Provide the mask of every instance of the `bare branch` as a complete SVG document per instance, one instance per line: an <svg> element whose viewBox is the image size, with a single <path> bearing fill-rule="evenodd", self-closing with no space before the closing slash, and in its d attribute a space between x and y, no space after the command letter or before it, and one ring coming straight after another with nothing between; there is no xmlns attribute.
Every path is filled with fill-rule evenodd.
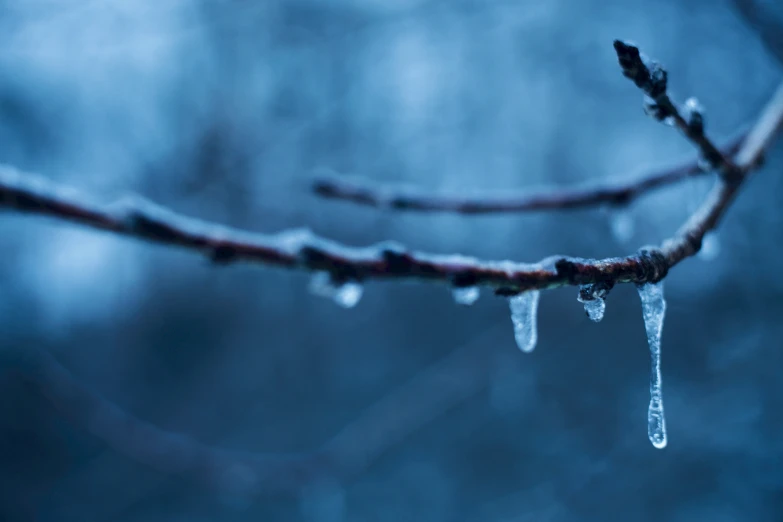
<svg viewBox="0 0 783 522"><path fill-rule="evenodd" d="M768 12L765 7L759 4L758 0L733 0L736 9L738 13L751 28L755 29L768 51L783 65L783 20L777 19Z"/></svg>
<svg viewBox="0 0 783 522"><path fill-rule="evenodd" d="M661 279L668 269L660 256L645 250L627 257L593 260L559 256L553 256L533 265L506 261L485 261L459 255L446 256L409 251L399 243L387 242L364 248L349 247L317 236L305 229L288 231L273 235L256 234L186 217L136 196L108 205L93 203L90 199L75 195L69 189L31 174L24 174L7 167L0 170L0 205L20 211L50 216L102 230L147 240L152 242L195 250L222 264L240 261L252 262L285 268L329 273L336 284L353 281L413 279L459 286L488 286L504 294L530 289L586 284L604 280L641 283Z"/></svg>
<svg viewBox="0 0 783 522"><path fill-rule="evenodd" d="M622 283L626 282L641 283L659 281L677 263L698 251L705 233L715 227L747 173L757 166L783 119L783 104L777 94L764 111L737 154L738 164L726 168L739 173L717 185L703 206L674 237L664 243L664 250L644 249L626 257L596 260L553 255L533 265L506 261L486 261L458 255L446 256L410 251L398 243L388 242L362 248L350 247L319 237L304 229L284 232L273 235L256 234L186 217L138 197L126 199L114 204L102 205L76 195L69 189L29 174L23 174L11 168L0 169L0 205L21 211L45 215L116 233L135 237L158 243L197 250L219 264L246 261L292 269L328 272L335 283L391 279L412 279L458 286L487 286L506 296L520 291L605 282Z"/></svg>
<svg viewBox="0 0 783 522"><path fill-rule="evenodd" d="M460 286L491 286L500 294L570 285L656 282L664 277L670 268L699 250L705 233L716 227L746 178L762 163L762 157L783 124L783 87L782 83L737 151L735 163L711 153L702 127L695 141L707 158L724 174L701 207L671 239L658 248L643 249L629 257L594 260L554 256L532 265L503 261L485 261L459 256L441 256L412 252L393 242L362 248L348 247L301 230L263 236L185 217L137 197L109 205L98 204L49 181L8 168L0 168L0 206L82 224L97 229L197 251L218 263L248 261L272 266L329 273L335 282L381 279L414 279ZM163 472L181 474L220 491L253 496L263 492L295 492L321 478L356 473L435 411L442 411L483 383L482 371L470 371L455 381L452 376L464 365L463 355L435 367L426 378L414 380L411 385L374 406L367 416L346 428L319 451L298 455L263 455L217 449L159 429L132 416L77 382L50 354L27 347L19 352L1 352L69 419L107 442L112 448ZM660 80L638 53L623 45L619 52L630 53L625 72L659 105L669 97L646 84ZM419 391L433 380L444 390L405 414L393 428L380 428L399 403L408 405L430 395ZM684 120L692 138L695 123ZM648 73L638 73L642 65ZM664 103L662 111L672 110Z"/></svg>
<svg viewBox="0 0 783 522"><path fill-rule="evenodd" d="M675 236L665 241L661 251L666 260L666 266L671 267L699 251L705 234L715 228L736 195L742 183L754 169L761 165L764 154L783 124L783 84L780 85L737 152L735 161L731 161L721 154L705 134L703 116L697 102L687 103L684 117L667 93L667 73L660 64L646 57L633 45L617 40L614 45L624 75L635 83L645 94L645 107L648 113L658 120L671 123L699 148L702 154L715 170L721 172L721 177L702 205L679 230Z"/></svg>
<svg viewBox="0 0 783 522"><path fill-rule="evenodd" d="M705 234L716 227L723 214L730 205L739 190L742 183L754 169L762 164L764 154L783 125L783 83L781 83L768 103L736 156L736 166L742 174L740 178L734 181L720 180L708 195L703 204L680 229L674 237L664 242L662 250L669 265L673 266L684 259L698 252Z"/></svg>
<svg viewBox="0 0 783 522"><path fill-rule="evenodd" d="M698 161L690 161L652 172L635 180L541 193L495 194L472 194L468 196L444 193L440 194L373 184L367 180L338 178L334 176L320 176L313 180L312 190L321 197L347 201L355 204L382 209L386 208L403 211L434 212L446 212L466 214L516 213L549 210L561 210L591 207L602 204L617 205L626 205L647 192L690 178L706 174L711 171L703 168ZM738 133L736 137L728 141L719 149L724 156L731 157L738 151L746 133Z"/></svg>
<svg viewBox="0 0 783 522"><path fill-rule="evenodd" d="M703 112L697 101L692 97L681 110L671 99L668 93L668 73L659 63L646 57L637 47L621 40L615 40L614 45L623 74L645 93L645 111L656 119L670 124L678 128L699 150L701 154L714 170L718 171L723 177L735 179L741 175L735 165L705 136L704 129Z"/></svg>

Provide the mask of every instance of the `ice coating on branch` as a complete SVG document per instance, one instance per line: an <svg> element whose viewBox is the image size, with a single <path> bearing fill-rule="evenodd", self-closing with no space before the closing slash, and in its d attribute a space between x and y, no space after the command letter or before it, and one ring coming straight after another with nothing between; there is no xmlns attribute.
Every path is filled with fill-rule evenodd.
<svg viewBox="0 0 783 522"><path fill-rule="evenodd" d="M456 303L465 306L469 306L475 303L478 299L480 295L480 287L472 286L470 287L466 287L454 288L452 291L452 295Z"/></svg>
<svg viewBox="0 0 783 522"><path fill-rule="evenodd" d="M708 261L712 261L716 259L720 252L720 242L715 232L712 232L705 235L702 241L702 245L697 255L701 260Z"/></svg>
<svg viewBox="0 0 783 522"><path fill-rule="evenodd" d="M511 318L514 328L515 339L518 346L523 352L530 352L535 348L537 341L537 312L540 295L540 291L536 290L526 291L514 296L509 299Z"/></svg>
<svg viewBox="0 0 783 522"><path fill-rule="evenodd" d="M353 281L348 281L341 284L335 284L328 272L316 272L311 279L309 287L310 292L318 296L331 299L338 305L346 309L355 307L362 297L363 291L362 285Z"/></svg>
<svg viewBox="0 0 783 522"><path fill-rule="evenodd" d="M663 282L652 284L637 285L641 301L644 321L651 355L652 366L650 380L650 401L648 411L648 436L654 447L661 449L667 445L667 438L662 395L661 372L661 335L666 306L663 291Z"/></svg>

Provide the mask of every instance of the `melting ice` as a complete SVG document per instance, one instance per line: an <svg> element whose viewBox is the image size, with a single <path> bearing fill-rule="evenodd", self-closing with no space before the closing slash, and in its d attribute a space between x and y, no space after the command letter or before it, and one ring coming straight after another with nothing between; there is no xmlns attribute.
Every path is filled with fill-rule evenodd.
<svg viewBox="0 0 783 522"><path fill-rule="evenodd" d="M523 352L530 352L535 348L537 341L537 312L540 295L540 291L536 290L529 290L521 293L510 298L509 301L512 321L514 328L515 339L518 346Z"/></svg>
<svg viewBox="0 0 783 522"><path fill-rule="evenodd" d="M350 281L340 284L335 284L332 280L331 275L327 272L316 272L311 279L309 287L310 292L321 297L332 299L335 303L344 308L353 308L360 300L363 293L363 289L362 285L356 282Z"/></svg>
<svg viewBox="0 0 783 522"><path fill-rule="evenodd" d="M469 306L475 303L478 299L480 295L480 289L474 286L468 287L454 288L451 292L456 303L462 305Z"/></svg>
<svg viewBox="0 0 783 522"><path fill-rule="evenodd" d="M666 306L663 291L663 282L652 284L637 285L637 288L641 299L643 315L651 356L652 364L650 382L650 401L648 411L648 436L654 447L663 449L667 444L666 429L662 396L661 373L661 335Z"/></svg>
<svg viewBox="0 0 783 522"><path fill-rule="evenodd" d="M609 283L594 283L580 286L577 296L577 300L584 305L584 309L589 318L595 322L599 322L603 319L606 307L605 299L609 291L613 286Z"/></svg>

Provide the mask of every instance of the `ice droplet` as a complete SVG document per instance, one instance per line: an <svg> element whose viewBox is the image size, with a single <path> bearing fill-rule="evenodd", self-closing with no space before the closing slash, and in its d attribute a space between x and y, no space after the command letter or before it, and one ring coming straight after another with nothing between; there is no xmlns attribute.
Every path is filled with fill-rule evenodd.
<svg viewBox="0 0 783 522"><path fill-rule="evenodd" d="M318 296L331 299L338 305L346 309L355 307L362 297L363 291L362 285L353 281L348 281L341 284L335 284L332 280L331 275L327 272L316 272L311 279L309 287L310 292Z"/></svg>
<svg viewBox="0 0 783 522"><path fill-rule="evenodd" d="M629 209L623 208L611 212L610 217L610 225L612 233L616 240L621 243L625 243L631 240L635 232L635 224L634 219Z"/></svg>
<svg viewBox="0 0 783 522"><path fill-rule="evenodd" d="M705 235L702 241L702 245L697 255L702 261L712 261L716 259L720 252L720 243L716 233L712 232Z"/></svg>
<svg viewBox="0 0 783 522"><path fill-rule="evenodd" d="M577 296L577 300L584 305L584 309L589 319L595 322L599 322L603 319L606 307L605 300L609 292L613 288L613 283L603 281L580 286Z"/></svg>
<svg viewBox="0 0 783 522"><path fill-rule="evenodd" d="M462 305L469 306L475 303L478 299L480 295L480 287L472 286L470 287L453 288L452 293L453 297L456 303Z"/></svg>
<svg viewBox="0 0 783 522"><path fill-rule="evenodd" d="M511 318L514 328L515 339L518 346L522 351L527 353L533 351L537 342L537 312L540 295L540 291L536 290L529 290L514 296L509 299Z"/></svg>
<svg viewBox="0 0 783 522"><path fill-rule="evenodd" d="M642 304L643 315L652 363L650 381L650 401L648 411L648 437L655 448L661 449L667 445L667 437L662 396L661 369L661 338L663 322L666 308L666 304L663 293L663 282L652 284L636 285Z"/></svg>
<svg viewBox="0 0 783 522"><path fill-rule="evenodd" d="M605 299L598 297L591 299L584 299L580 296L577 297L578 301L584 304L584 309L590 320L595 322L599 322L603 319L606 307Z"/></svg>

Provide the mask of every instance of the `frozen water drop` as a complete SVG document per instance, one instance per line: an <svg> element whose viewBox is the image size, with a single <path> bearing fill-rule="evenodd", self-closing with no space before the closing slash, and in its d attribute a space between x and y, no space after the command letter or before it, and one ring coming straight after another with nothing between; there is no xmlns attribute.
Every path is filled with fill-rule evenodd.
<svg viewBox="0 0 783 522"><path fill-rule="evenodd" d="M328 272L316 272L312 277L309 288L311 293L318 296L331 299L340 306L347 309L356 306L360 300L363 294L363 288L361 284L353 281L349 281L339 284L335 284Z"/></svg>
<svg viewBox="0 0 783 522"><path fill-rule="evenodd" d="M655 448L664 448L667 444L666 428L662 395L661 360L661 338L663 322L666 308L666 304L663 293L663 282L652 284L637 285L641 301L644 321L652 363L650 381L650 401L648 411L648 437Z"/></svg>
<svg viewBox="0 0 783 522"><path fill-rule="evenodd" d="M605 299L600 298L596 298L589 300L584 300L580 297L577 299L584 304L584 309L590 320L595 322L599 322L603 319L606 307Z"/></svg>
<svg viewBox="0 0 783 522"><path fill-rule="evenodd" d="M456 303L465 306L469 306L475 303L478 299L480 295L480 288L473 286L469 287L454 288L451 292Z"/></svg>
<svg viewBox="0 0 783 522"><path fill-rule="evenodd" d="M612 283L602 282L580 286L577 296L577 300L584 305L584 309L589 319L595 322L599 322L603 319L606 307L605 299L613 285Z"/></svg>
<svg viewBox="0 0 783 522"><path fill-rule="evenodd" d="M619 209L611 213L610 222L611 231L613 235L618 242L625 243L629 241L633 238L635 231L635 226L634 219L629 209L623 208L624 209Z"/></svg>
<svg viewBox="0 0 783 522"><path fill-rule="evenodd" d="M349 282L339 286L333 298L336 303L344 308L352 308L358 304L363 294L363 286L355 282Z"/></svg>
<svg viewBox="0 0 783 522"><path fill-rule="evenodd" d="M720 252L720 243L716 233L712 232L705 235L702 241L702 245L697 255L701 260L708 261L712 261L716 259Z"/></svg>
<svg viewBox="0 0 783 522"><path fill-rule="evenodd" d="M540 295L540 291L536 290L529 290L521 293L510 298L509 301L512 321L514 328L515 339L518 346L523 352L531 352L535 348L537 341L537 312Z"/></svg>

